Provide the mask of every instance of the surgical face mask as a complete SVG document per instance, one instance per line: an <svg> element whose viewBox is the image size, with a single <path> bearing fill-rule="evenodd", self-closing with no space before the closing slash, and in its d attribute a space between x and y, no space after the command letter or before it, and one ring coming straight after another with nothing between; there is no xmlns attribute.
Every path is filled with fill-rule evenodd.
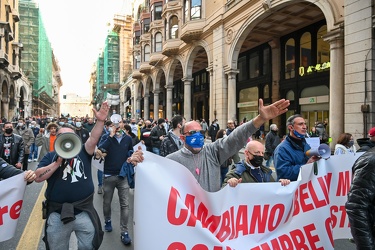
<svg viewBox="0 0 375 250"><path fill-rule="evenodd" d="M5 131L5 133L10 134L14 131L13 130L12 128L6 128Z"/></svg>
<svg viewBox="0 0 375 250"><path fill-rule="evenodd" d="M349 147L352 147L354 145L354 141L352 140L350 140L348 144Z"/></svg>
<svg viewBox="0 0 375 250"><path fill-rule="evenodd" d="M304 134L301 134L295 130L293 130L294 135L298 138L302 139L306 137L305 136Z"/></svg>
<svg viewBox="0 0 375 250"><path fill-rule="evenodd" d="M195 133L189 136L188 135L185 137L186 141L185 141L187 145L193 148L202 148L204 144L204 137L201 133L197 132L199 133Z"/></svg>
<svg viewBox="0 0 375 250"><path fill-rule="evenodd" d="M113 129L111 127L110 129L109 127L108 132L111 133Z"/></svg>
<svg viewBox="0 0 375 250"><path fill-rule="evenodd" d="M18 123L17 125L20 127L24 126L23 125L23 123Z"/></svg>
<svg viewBox="0 0 375 250"><path fill-rule="evenodd" d="M60 121L59 124L61 126L65 123Z"/></svg>
<svg viewBox="0 0 375 250"><path fill-rule="evenodd" d="M82 126L81 122L76 122L75 124L77 128L80 128Z"/></svg>
<svg viewBox="0 0 375 250"><path fill-rule="evenodd" d="M255 167L260 167L262 164L264 159L263 156L255 155L253 155L253 159L251 160L250 161L251 165L253 165Z"/></svg>
<svg viewBox="0 0 375 250"><path fill-rule="evenodd" d="M34 125L30 125L30 128L34 128L35 126Z"/></svg>

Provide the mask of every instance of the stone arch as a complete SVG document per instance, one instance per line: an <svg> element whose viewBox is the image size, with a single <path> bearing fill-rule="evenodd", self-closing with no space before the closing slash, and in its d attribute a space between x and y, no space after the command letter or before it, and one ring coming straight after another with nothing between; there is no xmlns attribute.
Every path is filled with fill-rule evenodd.
<svg viewBox="0 0 375 250"><path fill-rule="evenodd" d="M275 10L276 11L296 2L296 0L291 0L278 3L272 3L272 7L271 11L265 11L260 5L255 12L250 15L249 19L245 21L239 30L237 31L229 49L227 58L228 66L233 69L237 69L237 64L239 53L244 41L255 26L262 22L262 20L273 14ZM305 2L316 5L322 12L324 16L327 23L327 32L337 27L338 20L337 20L340 15L335 12L334 7L327 1L317 0L305 0L302 2ZM297 1L300 3L302 1Z"/></svg>
<svg viewBox="0 0 375 250"><path fill-rule="evenodd" d="M202 40L198 42L197 42L194 47L191 48L187 55L187 60L184 69L185 75L184 73L184 78L190 78L192 77L194 61L196 58L197 53L199 52L202 47L205 51L208 59L208 64L209 66L212 61L212 53L208 53L210 52L209 45L206 41Z"/></svg>

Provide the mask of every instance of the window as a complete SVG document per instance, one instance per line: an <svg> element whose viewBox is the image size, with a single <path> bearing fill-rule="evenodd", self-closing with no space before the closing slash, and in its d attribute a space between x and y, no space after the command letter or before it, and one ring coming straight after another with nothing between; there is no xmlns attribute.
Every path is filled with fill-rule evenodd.
<svg viewBox="0 0 375 250"><path fill-rule="evenodd" d="M147 33L148 33L150 26L150 20L148 17L146 20L145 18L142 22L142 34Z"/></svg>
<svg viewBox="0 0 375 250"><path fill-rule="evenodd" d="M188 21L189 21L189 12L190 0L185 0L184 16L185 22Z"/></svg>
<svg viewBox="0 0 375 250"><path fill-rule="evenodd" d="M249 66L250 66L249 73L250 71L250 78L255 78L259 76L259 53L257 52L255 52L250 54Z"/></svg>
<svg viewBox="0 0 375 250"><path fill-rule="evenodd" d="M270 74L271 70L270 67L271 69L270 52L270 48L268 47L263 50L263 67L262 71L263 75L267 75Z"/></svg>
<svg viewBox="0 0 375 250"><path fill-rule="evenodd" d="M134 63L135 69L139 69L140 67L140 56L139 55L135 55L134 59Z"/></svg>
<svg viewBox="0 0 375 250"><path fill-rule="evenodd" d="M176 16L172 16L170 19L169 26L170 33L169 36L170 34L170 39L174 39L178 38L178 18Z"/></svg>
<svg viewBox="0 0 375 250"><path fill-rule="evenodd" d="M200 19L201 17L201 0L191 0L191 12L190 16L192 20L195 19Z"/></svg>
<svg viewBox="0 0 375 250"><path fill-rule="evenodd" d="M247 79L247 75L246 60L246 56L242 56L244 57L239 58L238 63L239 74L238 75L238 81L242 81Z"/></svg>
<svg viewBox="0 0 375 250"><path fill-rule="evenodd" d="M327 27L328 26L324 25L318 30L317 37L317 63L320 64L326 63L330 62L330 48L329 43L323 40L323 36L327 34Z"/></svg>
<svg viewBox="0 0 375 250"><path fill-rule="evenodd" d="M154 13L155 12L154 16L154 20L161 20L162 18L162 6L161 4L156 6L155 5L155 9Z"/></svg>
<svg viewBox="0 0 375 250"><path fill-rule="evenodd" d="M155 34L155 50L153 51L157 52L161 52L162 50L162 34L159 32Z"/></svg>
<svg viewBox="0 0 375 250"><path fill-rule="evenodd" d="M307 73L307 71L308 67L312 64L311 59L311 35L309 32L305 32L301 37L300 42L300 58L299 69L299 73L301 76Z"/></svg>
<svg viewBox="0 0 375 250"><path fill-rule="evenodd" d="M145 45L144 48L144 62L148 62L150 59L150 47L149 45Z"/></svg>
<svg viewBox="0 0 375 250"><path fill-rule="evenodd" d="M286 42L285 47L285 79L295 78L295 42L293 38L291 38Z"/></svg>

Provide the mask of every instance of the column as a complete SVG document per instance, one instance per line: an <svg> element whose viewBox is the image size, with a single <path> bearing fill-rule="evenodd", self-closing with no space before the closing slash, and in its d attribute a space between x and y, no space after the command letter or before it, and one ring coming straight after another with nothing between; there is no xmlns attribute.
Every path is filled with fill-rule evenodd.
<svg viewBox="0 0 375 250"><path fill-rule="evenodd" d="M135 97L133 97L135 96L131 97L131 117L134 118L135 118L136 114L136 112L135 114L136 110Z"/></svg>
<svg viewBox="0 0 375 250"><path fill-rule="evenodd" d="M340 134L344 132L344 115L345 117L344 108L345 103L344 96L344 32L342 28L339 28L328 33L323 37L330 45L330 81L329 120L329 134L333 142L336 142ZM334 143L330 145L333 150L334 147Z"/></svg>
<svg viewBox="0 0 375 250"><path fill-rule="evenodd" d="M154 95L154 115L153 120L156 121L159 119L159 96L160 90L158 89L153 91Z"/></svg>
<svg viewBox="0 0 375 250"><path fill-rule="evenodd" d="M9 122L12 118L13 117L9 117L8 110L9 112L9 98L7 97L2 97L1 104L1 112L2 116L4 116Z"/></svg>
<svg viewBox="0 0 375 250"><path fill-rule="evenodd" d="M236 101L237 103L236 94L236 76L239 72L239 70L232 69L228 69L225 73L227 74L228 78L228 110L227 119L235 120L237 117L236 110L237 112Z"/></svg>
<svg viewBox="0 0 375 250"><path fill-rule="evenodd" d="M186 121L190 121L192 116L191 115L192 111L191 94L191 82L194 80L191 78L183 78L182 81L184 81L184 116L186 120Z"/></svg>
<svg viewBox="0 0 375 250"><path fill-rule="evenodd" d="M205 121L210 125L212 121L216 118L215 108L214 106L215 90L213 87L213 69L212 65L206 68L206 69L209 73L209 92L210 90L209 97L209 108L208 106L209 112L209 121Z"/></svg>
<svg viewBox="0 0 375 250"><path fill-rule="evenodd" d="M166 86L166 88L167 93L166 94L166 117L168 120L169 122L172 118L172 100L173 96L172 95L172 91L174 87L173 85L171 85Z"/></svg>
<svg viewBox="0 0 375 250"><path fill-rule="evenodd" d="M137 119L141 117L141 101L142 97L138 97L137 99L136 106L136 114L137 112L136 117Z"/></svg>
<svg viewBox="0 0 375 250"><path fill-rule="evenodd" d="M149 108L149 96L150 96L149 94L145 94L144 97L144 120L150 119L149 118L150 114L148 113L150 113Z"/></svg>

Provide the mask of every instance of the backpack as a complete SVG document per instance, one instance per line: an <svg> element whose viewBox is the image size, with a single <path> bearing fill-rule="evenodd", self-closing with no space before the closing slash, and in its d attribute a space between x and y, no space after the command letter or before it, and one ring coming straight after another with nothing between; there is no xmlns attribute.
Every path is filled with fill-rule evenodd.
<svg viewBox="0 0 375 250"><path fill-rule="evenodd" d="M328 135L326 131L326 129L324 125L325 124L320 123L315 126L316 130L316 133L319 138L320 138L320 142L323 143L327 143L328 141Z"/></svg>

